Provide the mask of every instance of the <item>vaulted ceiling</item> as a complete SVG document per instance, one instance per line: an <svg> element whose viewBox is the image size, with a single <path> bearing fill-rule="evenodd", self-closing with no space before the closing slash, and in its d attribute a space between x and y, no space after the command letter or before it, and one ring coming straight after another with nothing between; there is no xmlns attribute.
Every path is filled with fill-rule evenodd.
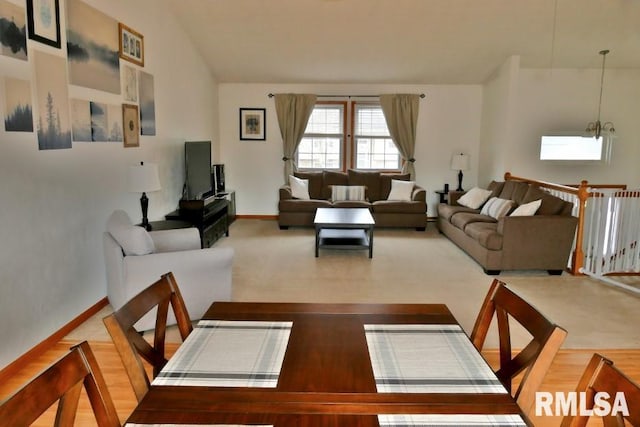
<svg viewBox="0 0 640 427"><path fill-rule="evenodd" d="M519 55L522 68L601 68L602 57L597 53L603 49L612 50L607 57L607 68L640 68L640 0L161 0L167 2L218 80L224 82L295 83L359 83L474 84L484 82L510 55Z"/></svg>

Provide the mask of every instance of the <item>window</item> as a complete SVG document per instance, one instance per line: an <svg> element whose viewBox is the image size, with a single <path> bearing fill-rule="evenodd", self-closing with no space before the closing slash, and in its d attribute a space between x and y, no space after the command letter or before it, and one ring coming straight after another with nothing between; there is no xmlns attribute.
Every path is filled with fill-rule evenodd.
<svg viewBox="0 0 640 427"><path fill-rule="evenodd" d="M341 169L344 152L345 130L345 102L338 103L320 103L316 104L308 122L305 132L297 151L297 164L299 169Z"/></svg>
<svg viewBox="0 0 640 427"><path fill-rule="evenodd" d="M402 160L398 150L392 140L380 105L376 103L364 103L352 101L329 101L318 102L315 106L296 154L297 165L299 169L323 169L344 170L347 165L356 169L387 170L401 170ZM345 141L348 134L352 139L352 143L348 146Z"/></svg>
<svg viewBox="0 0 640 427"><path fill-rule="evenodd" d="M395 170L401 169L401 157L397 148L391 138L384 115L379 104L362 104L354 103L353 107L354 137L353 149L355 162L352 162L356 169Z"/></svg>
<svg viewBox="0 0 640 427"><path fill-rule="evenodd" d="M546 160L577 161L609 161L611 152L610 138L589 136L575 135L564 135L542 136L540 147L540 160Z"/></svg>

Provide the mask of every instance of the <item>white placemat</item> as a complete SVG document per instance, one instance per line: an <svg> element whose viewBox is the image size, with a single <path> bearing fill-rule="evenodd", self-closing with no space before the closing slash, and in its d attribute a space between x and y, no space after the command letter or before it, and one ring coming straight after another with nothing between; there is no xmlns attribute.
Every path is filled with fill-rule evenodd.
<svg viewBox="0 0 640 427"><path fill-rule="evenodd" d="M476 415L448 414L444 415L436 414L398 415L379 415L378 420L381 427L404 427L417 426L421 427L434 426L454 426L458 427L497 426L526 426L526 424L520 416L516 415L505 415L501 414L491 415Z"/></svg>
<svg viewBox="0 0 640 427"><path fill-rule="evenodd" d="M204 320L199 322L189 336L151 384L156 385L244 387L276 387L293 322L234 321Z"/></svg>
<svg viewBox="0 0 640 427"><path fill-rule="evenodd" d="M365 325L365 333L378 392L439 393L508 393L459 325L403 324L391 324L389 325Z"/></svg>

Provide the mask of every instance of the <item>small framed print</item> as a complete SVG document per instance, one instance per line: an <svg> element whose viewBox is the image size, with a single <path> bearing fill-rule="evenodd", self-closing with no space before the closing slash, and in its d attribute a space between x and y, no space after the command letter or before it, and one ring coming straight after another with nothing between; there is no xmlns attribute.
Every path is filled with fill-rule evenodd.
<svg viewBox="0 0 640 427"><path fill-rule="evenodd" d="M142 35L122 23L118 23L119 33L119 57L141 66L144 66L144 39Z"/></svg>
<svg viewBox="0 0 640 427"><path fill-rule="evenodd" d="M28 28L29 38L56 48L61 48L61 44L59 6L59 0L27 0L27 8Z"/></svg>
<svg viewBox="0 0 640 427"><path fill-rule="evenodd" d="M139 138L140 132L139 121L138 106L130 104L122 104L123 124L123 135L124 147L139 147Z"/></svg>
<svg viewBox="0 0 640 427"><path fill-rule="evenodd" d="M266 141L266 108L240 108L240 140L247 140Z"/></svg>

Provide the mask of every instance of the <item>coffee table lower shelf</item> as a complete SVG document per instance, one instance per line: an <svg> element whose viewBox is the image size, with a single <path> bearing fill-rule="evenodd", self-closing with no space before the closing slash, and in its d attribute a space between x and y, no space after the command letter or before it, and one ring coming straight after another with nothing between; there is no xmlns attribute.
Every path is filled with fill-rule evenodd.
<svg viewBox="0 0 640 427"><path fill-rule="evenodd" d="M367 231L363 229L336 229L324 228L319 231L316 248L316 257L318 257L318 251L320 248L343 249L352 249L354 250L369 249L371 258L372 248L371 243Z"/></svg>

